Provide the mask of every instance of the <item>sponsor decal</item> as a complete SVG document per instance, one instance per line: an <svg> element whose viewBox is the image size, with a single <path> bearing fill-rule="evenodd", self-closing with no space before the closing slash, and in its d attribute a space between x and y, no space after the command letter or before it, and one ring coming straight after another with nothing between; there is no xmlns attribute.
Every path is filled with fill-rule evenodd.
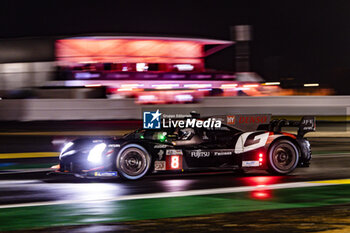
<svg viewBox="0 0 350 233"><path fill-rule="evenodd" d="M168 147L168 145L162 144L157 144L153 147L156 149L164 148Z"/></svg>
<svg viewBox="0 0 350 233"><path fill-rule="evenodd" d="M242 167L258 167L259 165L259 161L242 161Z"/></svg>
<svg viewBox="0 0 350 233"><path fill-rule="evenodd" d="M303 131L312 131L315 129L311 126L307 127L303 127Z"/></svg>
<svg viewBox="0 0 350 233"><path fill-rule="evenodd" d="M303 119L301 123L302 127L302 130L305 131L314 131L315 129L314 120L313 118L311 119Z"/></svg>
<svg viewBox="0 0 350 233"><path fill-rule="evenodd" d="M241 124L250 124L255 123L262 124L267 123L268 117L266 116L240 116L238 121L240 125Z"/></svg>
<svg viewBox="0 0 350 233"><path fill-rule="evenodd" d="M161 150L158 152L158 159L161 160L162 160L162 159L164 152L165 151Z"/></svg>
<svg viewBox="0 0 350 233"><path fill-rule="evenodd" d="M166 150L166 155L183 155L183 154L182 150L178 150L172 149L170 150Z"/></svg>
<svg viewBox="0 0 350 233"><path fill-rule="evenodd" d="M159 129L161 128L161 124L160 119L161 114L158 109L156 112L143 112L143 128L146 129Z"/></svg>
<svg viewBox="0 0 350 233"><path fill-rule="evenodd" d="M120 147L120 144L109 144L108 147L114 147L115 148L116 147Z"/></svg>
<svg viewBox="0 0 350 233"><path fill-rule="evenodd" d="M228 116L227 117L227 124L231 125L235 125L235 116L234 115L230 115Z"/></svg>
<svg viewBox="0 0 350 233"><path fill-rule="evenodd" d="M210 156L210 152L208 151L202 151L196 150L198 151L192 151L190 152L190 156L196 158L203 158L208 157Z"/></svg>
<svg viewBox="0 0 350 233"><path fill-rule="evenodd" d="M157 171L166 170L166 162L164 161L155 161L154 164L154 170Z"/></svg>
<svg viewBox="0 0 350 233"><path fill-rule="evenodd" d="M94 176L103 177L108 177L117 176L117 172L94 172Z"/></svg>
<svg viewBox="0 0 350 233"><path fill-rule="evenodd" d="M223 156L232 155L232 152L230 151L222 151L220 152L214 152L214 156Z"/></svg>

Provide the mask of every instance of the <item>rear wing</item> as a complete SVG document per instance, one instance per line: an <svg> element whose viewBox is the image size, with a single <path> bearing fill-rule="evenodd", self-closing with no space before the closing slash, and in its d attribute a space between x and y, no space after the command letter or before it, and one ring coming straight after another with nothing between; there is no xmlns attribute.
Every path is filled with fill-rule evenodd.
<svg viewBox="0 0 350 233"><path fill-rule="evenodd" d="M298 129L297 136L303 138L306 133L310 132L314 132L316 129L316 118L312 116L305 116L299 121L294 121L283 119L279 119L273 120L268 124L263 125L259 125L258 130L267 130L273 132L277 132L277 133L281 132L282 128L285 127L298 127Z"/></svg>

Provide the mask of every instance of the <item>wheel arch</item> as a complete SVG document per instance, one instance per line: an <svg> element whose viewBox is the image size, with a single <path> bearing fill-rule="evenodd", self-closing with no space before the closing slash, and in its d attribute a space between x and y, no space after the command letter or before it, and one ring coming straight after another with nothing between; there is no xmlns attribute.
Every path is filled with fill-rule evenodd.
<svg viewBox="0 0 350 233"><path fill-rule="evenodd" d="M149 150L144 146L146 144L133 141L131 141L123 144L118 151L115 152L114 159L114 165L115 169L119 172L118 170L119 162L119 158L118 158L123 152L125 150L129 148L135 147L146 152L149 157L150 161L145 173L140 177L141 178L145 175L146 175L153 169L152 167L153 161L153 157ZM127 179L131 180L130 178ZM139 178L135 178L138 179L140 179Z"/></svg>
<svg viewBox="0 0 350 233"><path fill-rule="evenodd" d="M293 138L289 136L285 135L282 135L278 137L273 140L269 145L267 149L267 153L269 153L270 150L273 145L278 141L283 140L287 140L294 144L294 145L297 149L299 159L301 156L301 149L299 144L296 139Z"/></svg>
<svg viewBox="0 0 350 233"><path fill-rule="evenodd" d="M123 151L123 148L131 144L139 145L140 146L144 148L153 160L152 150L152 146L151 144L153 143L149 143L145 141L138 141L132 140L134 141L127 141L121 144L120 148L114 152L114 154L115 160L116 158L119 154L122 149Z"/></svg>

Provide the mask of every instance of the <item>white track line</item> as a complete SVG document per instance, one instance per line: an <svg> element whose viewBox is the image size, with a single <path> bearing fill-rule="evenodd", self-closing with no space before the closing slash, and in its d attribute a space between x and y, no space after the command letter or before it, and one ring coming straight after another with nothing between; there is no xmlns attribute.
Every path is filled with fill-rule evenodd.
<svg viewBox="0 0 350 233"><path fill-rule="evenodd" d="M35 202L28 203L10 204L0 205L0 209L8 208L31 207L37 206L60 205L70 204L89 203L103 202L114 201L137 200L142 199L165 198L179 197L194 196L203 195L224 194L231 193L246 192L253 191L259 189L284 189L293 188L314 187L334 185L338 185L335 183L322 183L300 182L294 182L292 183L287 183L267 185L262 187L256 186L233 187L212 189L191 190L185 191L169 192L157 193L143 194L127 195L108 198L102 199L96 199L74 200L59 200L55 201Z"/></svg>
<svg viewBox="0 0 350 233"><path fill-rule="evenodd" d="M350 153L331 153L329 154L313 154L312 157L315 158L330 158L345 157L349 157L350 155Z"/></svg>

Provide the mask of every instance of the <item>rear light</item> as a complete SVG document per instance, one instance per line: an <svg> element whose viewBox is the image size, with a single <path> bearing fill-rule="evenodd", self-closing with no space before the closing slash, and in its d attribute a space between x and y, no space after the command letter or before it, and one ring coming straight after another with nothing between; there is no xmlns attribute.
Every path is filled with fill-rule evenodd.
<svg viewBox="0 0 350 233"><path fill-rule="evenodd" d="M259 153L259 165L262 165L263 159L263 153Z"/></svg>

